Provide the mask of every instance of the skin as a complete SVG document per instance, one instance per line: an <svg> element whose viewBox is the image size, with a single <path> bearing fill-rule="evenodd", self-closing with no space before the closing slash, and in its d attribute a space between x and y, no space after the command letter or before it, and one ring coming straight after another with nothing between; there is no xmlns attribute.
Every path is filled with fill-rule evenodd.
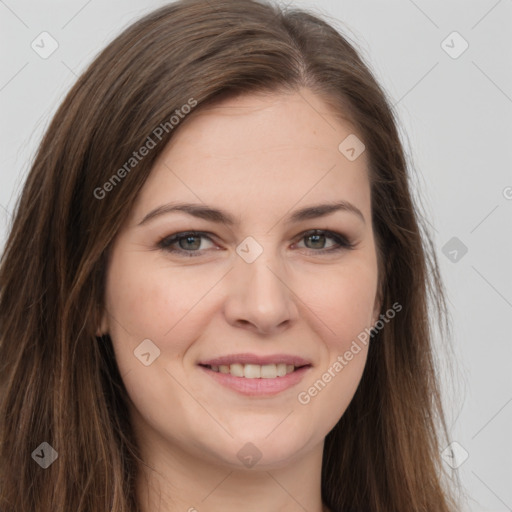
<svg viewBox="0 0 512 512"><path fill-rule="evenodd" d="M114 242L110 256L106 287L106 307L100 331L110 333L119 368L131 401L131 416L144 461L152 470L142 466L137 482L137 492L143 512L242 510L321 511L321 467L324 438L340 419L355 393L366 362L367 345L306 404L299 403L297 393L308 390L351 345L358 335L377 320L380 308L376 297L378 280L376 247L371 222L371 209L366 152L351 162L337 149L341 141L355 130L332 116L332 109L310 91L304 88L297 93L248 94L196 112L182 124L157 161L130 214ZM313 364L299 384L272 397L247 397L222 386L196 364L202 360L242 352L261 354L285 353L302 356ZM139 224L150 211L170 201L183 201L226 209L238 222L231 227L182 213L168 213ZM365 222L353 213L343 211L286 225L285 218L300 207L341 200L349 201L362 212ZM212 235L172 246L200 254L194 258L166 251L158 246L160 239L189 230L204 231ZM344 235L355 247L321 254L338 243L328 235L318 241L302 234L311 229L330 230ZM146 367L133 353L144 339L149 339L160 349L160 356ZM264 249L253 263L246 262L235 249L249 235ZM258 448L262 458L251 469L243 465L236 454L248 441Z"/></svg>

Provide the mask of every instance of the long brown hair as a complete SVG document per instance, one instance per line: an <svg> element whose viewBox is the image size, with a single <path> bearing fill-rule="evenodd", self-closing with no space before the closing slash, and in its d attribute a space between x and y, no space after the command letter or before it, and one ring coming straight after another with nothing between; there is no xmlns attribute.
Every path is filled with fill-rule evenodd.
<svg viewBox="0 0 512 512"><path fill-rule="evenodd" d="M44 136L18 202L0 268L0 509L5 512L108 511L125 512L138 510L133 486L141 460L127 413L128 397L115 361L110 338L96 336L104 301L105 263L110 246L160 153L187 117L174 127L171 116L190 111L231 95L263 91L296 91L305 86L320 95L340 117L349 118L365 143L369 161L373 227L378 247L380 293L383 313L398 302L404 309L372 338L362 380L346 412L326 438L322 471L322 498L333 511L453 512L457 507L445 480L439 452L447 435L433 351L429 298L449 331L443 289L431 241L412 200L407 165L390 102L351 43L326 22L303 10L285 10L255 0L184 0L164 6L131 25L98 55L67 95ZM59 458L45 470L35 463L34 452L44 441L53 447ZM132 155L150 140L156 144L134 164Z"/></svg>

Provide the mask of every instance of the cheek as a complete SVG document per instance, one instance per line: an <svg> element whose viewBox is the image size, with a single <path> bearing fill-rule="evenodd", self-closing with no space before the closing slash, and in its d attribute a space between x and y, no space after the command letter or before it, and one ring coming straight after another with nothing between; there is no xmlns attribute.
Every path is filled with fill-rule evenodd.
<svg viewBox="0 0 512 512"><path fill-rule="evenodd" d="M166 264L165 260L148 256L147 252L133 253L128 250L115 256L115 263L109 270L107 285L107 302L110 306L109 311L113 317L129 331L146 337L149 333L156 333L161 337L172 328L181 319L185 317L208 289L208 280L201 278L191 268L178 268Z"/></svg>
<svg viewBox="0 0 512 512"><path fill-rule="evenodd" d="M184 350L187 337L193 339L194 332L185 332L195 326L188 321L192 309L204 293L198 290L192 273L162 268L162 264L156 265L143 260L143 256L127 252L118 254L114 264L109 270L106 295L110 334L120 363L129 366L133 365L133 351L145 338L150 340L161 350L160 364L166 359L171 359Z"/></svg>
<svg viewBox="0 0 512 512"><path fill-rule="evenodd" d="M356 262L356 256L353 263L341 264L338 269L327 269L312 279L311 276L300 285L302 291L299 295L317 319L316 323L321 331L321 337L331 350L341 350L362 332L371 325L377 287L377 267L370 257L368 261L360 260Z"/></svg>

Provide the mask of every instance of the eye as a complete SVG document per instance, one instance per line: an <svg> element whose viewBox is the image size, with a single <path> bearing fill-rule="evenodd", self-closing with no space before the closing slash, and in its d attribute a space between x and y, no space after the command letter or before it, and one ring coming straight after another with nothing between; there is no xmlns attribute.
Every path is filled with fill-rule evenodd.
<svg viewBox="0 0 512 512"><path fill-rule="evenodd" d="M201 246L201 239L206 239L212 242L211 238L204 233L200 232L186 232L182 233L177 233L161 240L158 244L159 247L164 250L172 253L176 253L191 257L200 255L205 248L203 247L199 250ZM179 247L173 247L178 243Z"/></svg>
<svg viewBox="0 0 512 512"><path fill-rule="evenodd" d="M301 234L300 241L304 240L311 241L312 248L306 246L306 248L315 253L330 253L342 250L353 249L355 245L349 241L344 236L339 233L325 230L321 230L315 229ZM334 244L328 248L323 247L328 239L334 240Z"/></svg>

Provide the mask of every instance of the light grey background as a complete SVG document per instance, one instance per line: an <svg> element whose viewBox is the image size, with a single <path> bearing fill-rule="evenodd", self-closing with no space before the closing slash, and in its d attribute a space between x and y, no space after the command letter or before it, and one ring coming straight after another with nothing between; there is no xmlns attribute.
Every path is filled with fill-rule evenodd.
<svg viewBox="0 0 512 512"><path fill-rule="evenodd" d="M453 1L397 0L382 2L297 0L287 3L319 12L357 44L397 107L405 146L410 156L415 190L430 224L450 303L457 368L455 373L443 372L445 398L452 438L470 455L457 470L468 493L467 511L512 511L512 338L511 334L512 306L512 158L512 0ZM0 72L1 137L0 202L0 248L5 240L12 209L42 135L64 95L94 56L128 24L166 2L155 0L122 1L74 0L70 1L0 0L1 67ZM45 30L58 42L58 48L47 60L40 57L30 45ZM464 41L451 33L457 31L470 46L459 57L453 58L463 47ZM468 249L462 256L461 243Z"/></svg>

